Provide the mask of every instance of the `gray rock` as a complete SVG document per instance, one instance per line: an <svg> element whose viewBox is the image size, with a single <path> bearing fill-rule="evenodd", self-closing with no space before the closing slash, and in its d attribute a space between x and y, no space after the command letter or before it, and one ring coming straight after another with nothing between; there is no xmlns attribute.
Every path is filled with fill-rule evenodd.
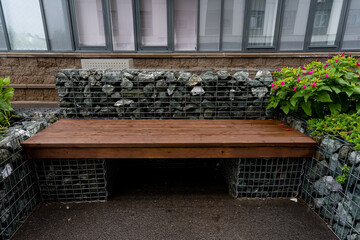
<svg viewBox="0 0 360 240"><path fill-rule="evenodd" d="M126 72L123 72L123 77L124 77L130 80L133 80L134 76L130 73Z"/></svg>
<svg viewBox="0 0 360 240"><path fill-rule="evenodd" d="M214 114L214 109L205 109L204 114L204 118L212 118Z"/></svg>
<svg viewBox="0 0 360 240"><path fill-rule="evenodd" d="M360 162L360 152L356 151L354 151L350 153L348 159L350 163L350 164L354 165L358 165Z"/></svg>
<svg viewBox="0 0 360 240"><path fill-rule="evenodd" d="M155 81L155 77L153 73L139 73L138 77L139 81L150 82L151 82Z"/></svg>
<svg viewBox="0 0 360 240"><path fill-rule="evenodd" d="M344 203L344 208L348 211L349 211L351 215L355 218L356 222L360 220L360 206L359 208L360 202L360 191L356 191L353 195L348 195L347 199L346 197Z"/></svg>
<svg viewBox="0 0 360 240"><path fill-rule="evenodd" d="M181 72L179 76L178 81L183 82L187 82L190 78L192 74L188 72Z"/></svg>
<svg viewBox="0 0 360 240"><path fill-rule="evenodd" d="M89 98L91 98L91 88L89 84L85 86L83 93L84 97Z"/></svg>
<svg viewBox="0 0 360 240"><path fill-rule="evenodd" d="M326 136L322 141L320 146L323 150L325 156L328 158L334 153L338 151L342 146L342 145L339 141L329 138L331 137Z"/></svg>
<svg viewBox="0 0 360 240"><path fill-rule="evenodd" d="M333 174L341 174L341 172L342 164L338 161L339 155L340 154L336 153L330 156L329 165L330 170L333 171Z"/></svg>
<svg viewBox="0 0 360 240"><path fill-rule="evenodd" d="M145 97L144 92L140 89L134 89L130 90L126 89L122 89L121 92L122 97L127 98L143 98Z"/></svg>
<svg viewBox="0 0 360 240"><path fill-rule="evenodd" d="M133 82L126 78L123 78L121 83L121 87L125 89L131 90L133 87Z"/></svg>
<svg viewBox="0 0 360 240"><path fill-rule="evenodd" d="M60 98L62 98L68 95L69 91L69 89L64 86L62 86L58 88L58 94Z"/></svg>
<svg viewBox="0 0 360 240"><path fill-rule="evenodd" d="M339 151L339 159L344 160L346 160L349 152L351 151L351 147L349 146L348 146L345 145L341 147ZM360 158L359 161L360 163Z"/></svg>
<svg viewBox="0 0 360 240"><path fill-rule="evenodd" d="M153 73L155 78L156 79L160 79L164 78L164 74L166 74L162 71L157 71Z"/></svg>
<svg viewBox="0 0 360 240"><path fill-rule="evenodd" d="M224 80L228 78L229 76L230 78L230 73L229 75L228 71L218 71L217 74L219 78L220 79Z"/></svg>
<svg viewBox="0 0 360 240"><path fill-rule="evenodd" d="M191 90L191 94L194 96L198 95L202 95L206 93L205 92L204 89L200 86L196 86Z"/></svg>
<svg viewBox="0 0 360 240"><path fill-rule="evenodd" d="M146 85L143 89L144 94L149 97L150 95L151 97L154 92L154 88L156 86L152 83L150 83Z"/></svg>
<svg viewBox="0 0 360 240"><path fill-rule="evenodd" d="M336 182L332 176L324 176L315 182L313 185L314 188L318 194L318 195L322 196L326 196L330 194L330 192L334 192L342 190L342 186L338 183Z"/></svg>
<svg viewBox="0 0 360 240"><path fill-rule="evenodd" d="M110 84L114 84L121 81L121 73L117 72L119 73L113 72L106 72L105 74L104 72L102 79L101 77L101 82Z"/></svg>
<svg viewBox="0 0 360 240"><path fill-rule="evenodd" d="M102 87L102 91L108 95L110 95L113 91L115 88L113 85L107 84Z"/></svg>
<svg viewBox="0 0 360 240"><path fill-rule="evenodd" d="M197 85L197 84L202 82L202 81L201 77L196 74L193 74L187 82L186 85L189 86L193 86Z"/></svg>
<svg viewBox="0 0 360 240"><path fill-rule="evenodd" d="M253 94L254 95L259 98L263 98L269 91L268 88L264 87L260 87L256 88L252 88L251 90Z"/></svg>
<svg viewBox="0 0 360 240"><path fill-rule="evenodd" d="M334 220L339 224L345 226L349 226L349 228L352 224L353 219L352 217L341 202L339 202L335 213Z"/></svg>
<svg viewBox="0 0 360 240"><path fill-rule="evenodd" d="M174 73L169 71L165 74L166 80L167 82L171 82L176 81L176 78Z"/></svg>
<svg viewBox="0 0 360 240"><path fill-rule="evenodd" d="M167 88L167 84L165 80L161 79L162 80L158 80L156 83L156 89L159 91L165 91Z"/></svg>
<svg viewBox="0 0 360 240"><path fill-rule="evenodd" d="M79 72L80 77L83 79L87 79L89 77L90 73L90 72L86 70L83 70Z"/></svg>
<svg viewBox="0 0 360 240"><path fill-rule="evenodd" d="M133 100L127 99L122 99L118 101L113 105L116 107L127 106L134 102Z"/></svg>
<svg viewBox="0 0 360 240"><path fill-rule="evenodd" d="M256 74L255 79L259 80L259 79L263 78L267 78L272 77L271 74L271 72L266 70L262 71L258 71Z"/></svg>
<svg viewBox="0 0 360 240"><path fill-rule="evenodd" d="M256 80L251 80L251 79L247 81L247 84L252 87L262 87L263 85L260 81Z"/></svg>
<svg viewBox="0 0 360 240"><path fill-rule="evenodd" d="M216 82L218 80L218 76L216 75L212 75L214 74L210 71L207 72L202 74L201 75L201 79L205 82Z"/></svg>
<svg viewBox="0 0 360 240"><path fill-rule="evenodd" d="M196 105L192 104L188 104L182 109L185 111L187 111L192 110L196 108Z"/></svg>
<svg viewBox="0 0 360 240"><path fill-rule="evenodd" d="M336 235L342 240L346 240L348 235L350 234L350 229L347 227L345 227L336 223L336 224L333 225L333 228Z"/></svg>
<svg viewBox="0 0 360 240"><path fill-rule="evenodd" d="M83 102L85 107L90 108L92 107L92 103L93 103L92 99L87 98L83 100L85 101Z"/></svg>
<svg viewBox="0 0 360 240"><path fill-rule="evenodd" d="M176 99L180 99L179 100L183 98L183 94L179 91L175 90L172 96L172 98Z"/></svg>
<svg viewBox="0 0 360 240"><path fill-rule="evenodd" d="M215 108L215 105L213 101L210 101L206 99L205 99L201 102L201 106L204 108L208 108L210 109Z"/></svg>
<svg viewBox="0 0 360 240"><path fill-rule="evenodd" d="M238 82L243 83L247 82L249 78L249 73L245 72L244 72L240 71L242 72L237 72L233 75L234 79L236 79Z"/></svg>
<svg viewBox="0 0 360 240"><path fill-rule="evenodd" d="M174 84L170 84L167 89L167 91L168 95L172 95L176 87L176 85Z"/></svg>

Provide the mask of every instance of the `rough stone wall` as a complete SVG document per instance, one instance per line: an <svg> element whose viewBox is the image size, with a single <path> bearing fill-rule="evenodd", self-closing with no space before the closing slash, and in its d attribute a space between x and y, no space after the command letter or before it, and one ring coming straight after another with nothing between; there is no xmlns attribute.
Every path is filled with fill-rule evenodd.
<svg viewBox="0 0 360 240"><path fill-rule="evenodd" d="M54 71L60 69L81 69L81 54L75 57L33 57L30 53L28 57L0 57L0 77L6 77L10 76L12 85L16 89L13 101L59 101L55 90L54 81ZM279 67L288 66L297 66L311 62L318 58L310 57L278 57L274 56L268 57L188 57L167 57L152 58L135 56L133 59L133 67L136 69L205 69L222 68L267 69L274 70ZM105 53L101 58L108 58ZM326 56L319 59L326 61ZM99 58L95 56L90 58Z"/></svg>
<svg viewBox="0 0 360 240"><path fill-rule="evenodd" d="M217 72L207 71L124 71L90 70L61 70L56 75L56 83L60 100L61 113L67 118L142 118L169 118L196 119L200 118L213 119L263 119L272 117L272 112L265 109L270 94L269 87L273 80L270 71L258 71L254 79L250 79L248 72L238 71L231 72L222 70Z"/></svg>

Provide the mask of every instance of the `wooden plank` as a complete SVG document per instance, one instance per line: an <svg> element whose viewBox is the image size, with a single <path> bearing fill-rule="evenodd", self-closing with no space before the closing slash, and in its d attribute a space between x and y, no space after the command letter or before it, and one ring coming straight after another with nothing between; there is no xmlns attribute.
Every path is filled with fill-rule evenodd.
<svg viewBox="0 0 360 240"><path fill-rule="evenodd" d="M185 154L189 158L205 157L209 158L232 157L304 157L309 156L314 152L315 143L312 139L296 131L285 131L290 127L281 125L279 121L271 120L155 120L114 120L92 119L62 119L24 142L23 143L30 157L43 158L85 158L141 158L146 157L157 158L178 158Z"/></svg>

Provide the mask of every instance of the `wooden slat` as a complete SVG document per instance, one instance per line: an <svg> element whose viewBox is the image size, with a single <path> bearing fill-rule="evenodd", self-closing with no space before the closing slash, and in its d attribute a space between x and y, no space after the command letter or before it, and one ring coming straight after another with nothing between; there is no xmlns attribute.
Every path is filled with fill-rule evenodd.
<svg viewBox="0 0 360 240"><path fill-rule="evenodd" d="M111 120L89 119L62 119L24 142L23 145L30 158L185 158L226 158L249 157L309 157L313 154L315 143L312 139L294 130L287 132L288 127L275 120L152 120Z"/></svg>

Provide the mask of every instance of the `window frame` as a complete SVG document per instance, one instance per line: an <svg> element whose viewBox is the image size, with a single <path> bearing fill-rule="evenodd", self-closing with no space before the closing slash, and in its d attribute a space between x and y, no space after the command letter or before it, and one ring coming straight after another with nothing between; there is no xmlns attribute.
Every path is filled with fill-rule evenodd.
<svg viewBox="0 0 360 240"><path fill-rule="evenodd" d="M0 16L3 27L3 31L5 40L5 45L6 49L2 50L0 50L0 52L4 52L12 50L10 48L10 41L8 37L8 33L5 21L5 18L3 12L2 2L0 0Z"/></svg>
<svg viewBox="0 0 360 240"><path fill-rule="evenodd" d="M137 52L173 52L174 50L174 33L173 28L174 26L173 22L174 16L174 5L172 0L166 0L167 8L166 6L167 12L167 45L161 46L143 46L142 43L141 23L140 8L140 0L133 0L135 1L134 8L135 13L134 14L136 20L134 23L134 27L136 28L135 39L135 43L136 47L135 48Z"/></svg>
<svg viewBox="0 0 360 240"><path fill-rule="evenodd" d="M69 0L70 13L71 17L71 22L73 35L73 39L75 47L75 53L76 51L87 52L112 52L113 48L112 47L112 36L111 23L110 8L110 4L108 0L101 0L103 11L104 32L105 40L105 46L82 46L79 41L79 37L78 33L79 33L77 25L77 21L75 3L76 0Z"/></svg>

